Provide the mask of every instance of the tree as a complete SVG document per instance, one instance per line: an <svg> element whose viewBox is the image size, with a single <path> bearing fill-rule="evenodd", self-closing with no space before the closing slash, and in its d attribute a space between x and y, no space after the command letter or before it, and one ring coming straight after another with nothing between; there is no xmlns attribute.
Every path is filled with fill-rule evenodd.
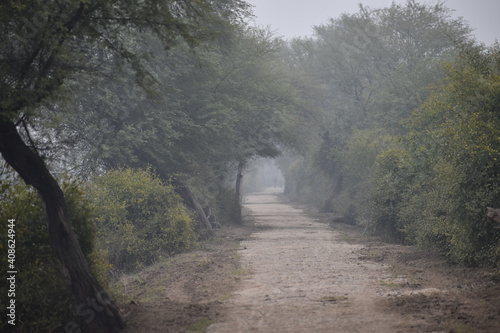
<svg viewBox="0 0 500 333"><path fill-rule="evenodd" d="M235 201L241 210L241 193L244 170L251 160L259 157L270 158L277 157L284 148L296 148L301 144L297 130L299 122L304 112L301 108L303 102L299 95L298 82L302 82L299 77L290 74L290 68L280 58L280 53L283 49L283 42L265 30L244 28L236 31L229 42L230 47L224 63L222 64L215 92L215 98L223 104L232 113L232 123L229 129L226 143L223 149L230 154L231 162L234 162L236 171L235 192Z"/></svg>
<svg viewBox="0 0 500 333"><path fill-rule="evenodd" d="M496 185L500 179L498 156L500 152L499 130L500 124L500 61L500 48L498 44L488 48L470 43L461 46L458 60L446 66L447 76L445 81L434 89L433 93L411 116L411 131L404 141L407 155L412 166L412 177L406 183L407 190L402 203L397 209L401 223L401 228L409 240L421 245L427 245L443 250L451 260L471 265L485 264L497 265L500 260L499 234L495 229L493 223L486 218L486 206L499 206L498 200L500 193Z"/></svg>
<svg viewBox="0 0 500 333"><path fill-rule="evenodd" d="M138 84L146 86L150 77L141 65L140 57L128 49L123 36L124 31L150 31L167 47L174 44L181 38L192 43L212 32L202 26L214 29L228 20L233 20L244 11L247 5L241 1L162 1L158 0L142 2L92 0L86 1L66 0L57 2L49 1L31 1L27 3L13 0L0 3L0 152L7 163L12 166L26 183L35 187L44 203L48 221L51 244L71 282L72 289L78 301L83 303L103 295L103 289L92 275L72 230L68 216L64 197L58 184L37 152L35 147L26 144L17 128L18 125L25 124L37 113L37 108L41 103L61 98L62 87L66 79L75 75L88 63L102 55L101 50L106 50L114 58L119 58L128 62L134 70ZM102 310L87 321L88 329L93 332L117 332L125 325L114 303L105 301ZM24 133L29 141L29 134Z"/></svg>
<svg viewBox="0 0 500 333"><path fill-rule="evenodd" d="M452 59L457 54L456 45L469 39L470 29L461 19L452 18L450 10L442 2L435 5L420 4L415 1L408 1L403 5L394 3L386 8L372 9L361 6L358 13L344 15L315 28L316 37L309 41L302 41L299 49L308 60L299 62L319 83L324 92L322 96L324 115L324 120L317 130L322 139L311 154L316 161L314 166L309 165L330 178L331 189L323 196L328 198L323 206L327 209L337 209L340 214L352 214L358 217L367 216L365 208L369 206L371 187L376 158L371 158L362 175L353 177L353 173L358 167L359 161L353 157L377 154L391 148L395 140L408 131L406 122L413 110L429 96L429 85L438 82L445 75L440 66L441 61ZM371 152L363 151L365 145L360 145L360 140L370 141Z"/></svg>
<svg viewBox="0 0 500 333"><path fill-rule="evenodd" d="M240 194L242 172L246 163L257 156L277 156L282 146L295 144L291 127L299 123L296 119L297 101L291 77L278 55L282 45L279 40L266 31L235 25L226 29L217 40L204 43L195 48L195 52L189 53L186 43L180 43L165 54L146 61L144 65L154 76L157 84L151 94L139 89L133 83L133 74L132 70L123 71L119 78L84 81L91 89L77 90L73 108L88 110L68 116L63 123L69 142L75 142L73 151L84 156L84 161L97 162L97 166L107 169L119 166L138 167L152 166L159 175L166 180L172 179L186 204L197 212L200 220L210 229L199 203L193 192L206 192L205 188L219 189L227 186L237 172L236 187L236 199ZM158 46L143 39L137 40L132 37L127 40L144 52L158 53Z"/></svg>

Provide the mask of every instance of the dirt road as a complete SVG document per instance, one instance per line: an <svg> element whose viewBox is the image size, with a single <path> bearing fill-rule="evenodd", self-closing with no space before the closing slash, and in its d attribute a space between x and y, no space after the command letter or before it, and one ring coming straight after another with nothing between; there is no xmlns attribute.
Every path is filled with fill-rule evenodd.
<svg viewBox="0 0 500 333"><path fill-rule="evenodd" d="M217 236L201 245L197 250L167 258L135 274L122 278L115 286L126 299L120 306L129 326L128 333L172 332L244 333L249 332L292 333L326 332L442 333L500 333L500 271L492 269L468 268L450 265L440 255L413 247L386 243L377 238L365 236L359 227L331 222L331 218L323 214L315 214L313 218L306 216L302 210L284 202L282 197L269 191L246 197L245 206L253 211L254 222L250 220L243 225L224 228L218 231Z"/></svg>
<svg viewBox="0 0 500 333"><path fill-rule="evenodd" d="M211 325L207 333L262 332L395 332L405 319L402 315L382 311L377 301L391 291L380 284L391 277L384 264L359 261L359 251L364 246L345 243L340 234L333 231L328 225L309 218L300 210L279 201L271 188L265 193L247 196L245 206L251 210L256 218L256 226L259 230L248 240L241 243L242 266L250 273L233 296L226 304L227 310L224 321Z"/></svg>

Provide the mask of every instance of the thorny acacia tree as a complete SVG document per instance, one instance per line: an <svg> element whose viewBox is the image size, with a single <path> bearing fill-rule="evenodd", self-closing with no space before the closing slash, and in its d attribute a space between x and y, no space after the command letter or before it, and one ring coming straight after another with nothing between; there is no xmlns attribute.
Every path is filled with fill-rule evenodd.
<svg viewBox="0 0 500 333"><path fill-rule="evenodd" d="M61 189L33 144L27 144L22 136L31 141L27 128L30 118L35 115L39 106L50 99L59 100L66 79L83 70L90 70L85 64L107 60L99 56L105 53L110 57L123 59L130 64L135 71L138 84L146 86L150 77L141 65L141 59L127 48L123 38L123 31L151 31L165 47L173 45L181 38L192 44L211 33L226 22L243 14L248 6L241 0L167 0L136 1L114 0L65 0L53 1L33 0L29 1L5 0L0 3L0 152L7 163L13 167L26 183L36 188L44 204L48 223L51 244L71 282L71 286L77 300L82 303L102 295L103 289L92 275L73 232L68 217L66 205ZM87 320L87 330L94 332L116 332L126 326L113 302L105 302L103 309L95 314L95 318ZM26 129L23 136L17 128Z"/></svg>

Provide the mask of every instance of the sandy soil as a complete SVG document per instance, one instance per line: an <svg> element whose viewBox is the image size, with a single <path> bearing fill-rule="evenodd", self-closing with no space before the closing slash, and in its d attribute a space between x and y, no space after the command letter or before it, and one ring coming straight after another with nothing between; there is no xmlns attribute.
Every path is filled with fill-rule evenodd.
<svg viewBox="0 0 500 333"><path fill-rule="evenodd" d="M218 320L223 302L229 298L246 272L241 269L240 258L237 252L239 248L240 241L250 236L253 231L252 224L248 222L249 226L236 226L219 230L217 236L201 244L199 248L194 251L177 255L173 257L164 259L136 274L124 276L112 286L123 315L129 328L123 333L148 333L152 332L171 333L202 333L214 321Z"/></svg>
<svg viewBox="0 0 500 333"><path fill-rule="evenodd" d="M330 229L328 225L309 218L300 210L279 201L271 192L247 197L245 206L251 209L257 219L255 226L261 230L255 233L252 238L241 243L242 266L251 273L243 282L237 292L227 303L226 320L213 325L208 329L208 333L263 332L394 332L406 321L403 315L382 310L377 302L381 296L389 291L379 282L390 278L391 274L384 264L358 260L359 252L364 246L343 242L340 234Z"/></svg>
<svg viewBox="0 0 500 333"><path fill-rule="evenodd" d="M130 328L126 333L165 332L206 332L211 333L270 332L447 332L451 333L500 332L500 286L497 272L450 266L440 256L411 247L388 244L367 236L357 227L339 223L331 223L331 216L305 214L303 209L290 204L271 188L265 192L247 196L245 206L253 212L254 224L222 230L216 238L197 251L172 258L140 273L123 279L119 285L132 300L121 304Z"/></svg>

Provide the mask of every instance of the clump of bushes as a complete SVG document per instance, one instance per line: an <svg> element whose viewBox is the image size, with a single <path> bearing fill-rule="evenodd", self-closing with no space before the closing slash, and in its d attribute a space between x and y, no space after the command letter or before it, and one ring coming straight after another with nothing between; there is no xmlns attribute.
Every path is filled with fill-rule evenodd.
<svg viewBox="0 0 500 333"><path fill-rule="evenodd" d="M399 213L405 200L405 194L408 190L409 183L411 180L411 173L409 169L409 165L407 153L402 149L395 148L387 150L378 155L374 175L374 184L371 205L371 214L368 226L374 233L385 237L389 240L395 240L404 243L408 242Z"/></svg>
<svg viewBox="0 0 500 333"><path fill-rule="evenodd" d="M191 248L197 240L193 218L182 203L181 198L174 192L174 188L161 180L149 170L129 169L116 169L108 172L97 179L90 187L89 192L95 208L95 219L97 227L99 243L108 253L109 262L113 265L113 271L129 272L150 264L163 255L171 255Z"/></svg>
<svg viewBox="0 0 500 333"><path fill-rule="evenodd" d="M123 169L110 171L85 187L74 181L62 182L62 188L67 202L69 217L83 252L94 274L102 285L106 285L108 275L111 270L130 271L152 263L162 255L169 255L191 248L197 239L192 218L171 185L166 184L152 174L150 170ZM53 332L61 329L69 321L79 322L82 318L77 315L76 301L71 292L69 282L61 271L59 261L50 245L45 213L39 196L33 189L17 181L0 181L0 219L6 223L0 223L0 262L2 267L8 267L7 245L8 236L6 220L15 219L16 265L18 273L16 277L16 329L22 332ZM4 292L0 296L1 304L9 304L8 294ZM0 290L8 291L7 280L0 281ZM0 325L0 331L6 330L8 324L3 320ZM5 308L2 312L2 318L6 318Z"/></svg>
<svg viewBox="0 0 500 333"><path fill-rule="evenodd" d="M1 267L7 267L7 221L15 218L15 241L16 249L15 266L17 270L15 298L16 303L16 329L21 332L51 332L55 331L69 321L78 322L81 318L76 317L75 300L70 289L69 282L61 273L59 261L50 245L46 219L38 194L31 188L20 182L13 184L6 181L0 181L0 197L1 203L0 220L5 222L0 224L0 257ZM77 237L80 242L83 252L93 271L100 281L104 283L104 274L107 268L103 255L95 247L95 229L91 220L92 212L91 206L77 182L64 182L62 186L67 202L69 216ZM7 280L3 278L0 282L1 296L1 304L7 304ZM0 331L6 331L6 323L2 320ZM2 318L7 318L4 310L2 310Z"/></svg>
<svg viewBox="0 0 500 333"><path fill-rule="evenodd" d="M500 207L500 174L499 169L500 139L500 49L498 45L486 50L481 47L465 45L455 63L446 66L447 78L442 85L435 87L425 102L414 110L408 122L409 133L400 139L400 148L386 151L379 155L377 160L373 208L373 226L378 232L408 243L438 249L452 261L469 266L482 265L500 267L500 232L492 221L487 220L486 206Z"/></svg>

